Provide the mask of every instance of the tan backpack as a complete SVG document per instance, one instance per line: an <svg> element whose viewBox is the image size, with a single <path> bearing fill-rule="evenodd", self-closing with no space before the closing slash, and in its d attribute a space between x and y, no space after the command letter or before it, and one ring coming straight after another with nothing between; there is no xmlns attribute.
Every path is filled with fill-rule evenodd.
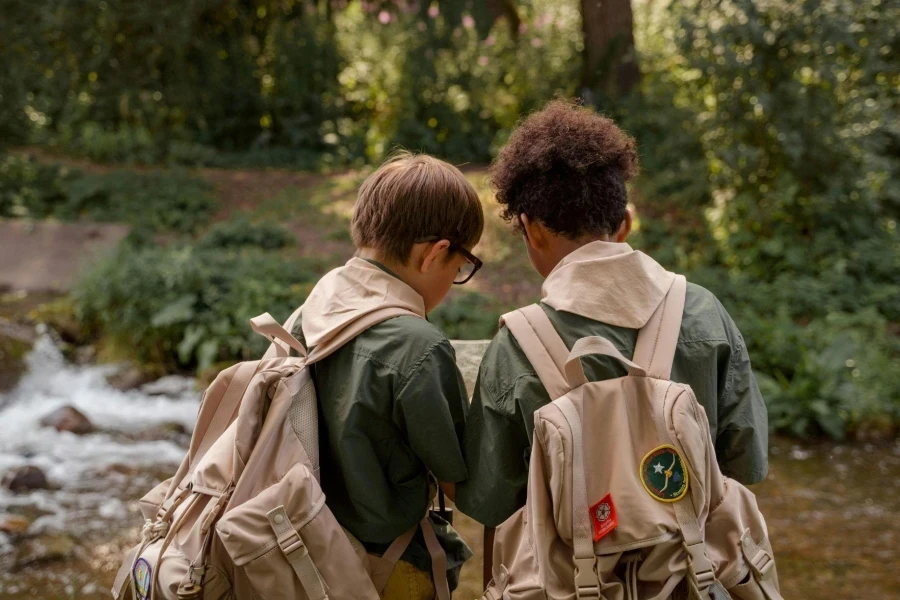
<svg viewBox="0 0 900 600"><path fill-rule="evenodd" d="M495 539L493 580L484 594L483 600L598 598L609 600L665 600L671 598L705 599L780 600L776 570L765 522L750 490L719 472L706 415L689 386L669 381L682 316L686 286L685 278L677 276L659 308L639 333L633 362L627 359L604 337L580 338L570 353L540 306L533 305L505 315L503 320L519 343L552 398L556 400L536 411L526 505L498 528ZM579 358L589 355L607 355L630 367L627 377L588 383Z"/></svg>
<svg viewBox="0 0 900 600"><path fill-rule="evenodd" d="M377 600L397 562L417 529L413 528L393 543L382 557L367 555L361 544L342 528L329 509L319 483L319 460L317 398L308 367L368 328L389 318L412 313L395 307L377 309L346 328L322 353L310 353L289 333L300 312L299 308L283 328L267 314L251 320L253 329L273 341L263 360L243 362L222 371L204 394L188 453L174 477L153 488L139 503L145 520L141 542L128 553L112 587L113 598L134 600L247 599L350 599ZM435 584L440 600L449 600L445 567L447 562L430 523L422 518L423 535L432 557ZM300 357L289 356L292 348Z"/></svg>

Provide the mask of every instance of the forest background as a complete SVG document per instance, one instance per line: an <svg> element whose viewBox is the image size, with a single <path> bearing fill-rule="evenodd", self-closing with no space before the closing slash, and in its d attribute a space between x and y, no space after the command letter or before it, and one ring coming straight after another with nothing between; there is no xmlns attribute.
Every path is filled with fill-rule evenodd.
<svg viewBox="0 0 900 600"><path fill-rule="evenodd" d="M8 219L123 222L132 230L111 256L80 272L72 292L39 309L75 343L95 343L101 360L131 359L152 372L206 372L261 350L247 327L247 317L267 310L282 319L302 300L318 276L350 255L346 224L358 182L395 147L432 153L462 166L481 192L491 218L480 252L489 267L431 317L454 338L489 338L502 311L538 299L538 283L519 244L497 217L484 170L519 119L554 97L577 98L618 120L639 142L643 172L630 191L638 225L633 244L719 296L742 330L769 407L771 429L799 436L892 437L900 420L900 233L900 143L897 0L606 0L420 0L186 0L182 2L2 0L0 30L0 216Z"/></svg>

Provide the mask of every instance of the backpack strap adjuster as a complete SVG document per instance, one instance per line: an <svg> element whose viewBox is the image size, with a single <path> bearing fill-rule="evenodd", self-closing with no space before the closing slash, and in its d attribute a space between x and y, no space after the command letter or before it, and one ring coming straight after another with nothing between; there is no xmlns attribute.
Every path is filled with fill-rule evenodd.
<svg viewBox="0 0 900 600"><path fill-rule="evenodd" d="M575 568L574 572L575 578L575 582L576 598L600 598L600 593L597 570L596 571L597 561L595 556L580 558L574 556Z"/></svg>
<svg viewBox="0 0 900 600"><path fill-rule="evenodd" d="M750 567L759 582L766 579L773 573L774 563L773 557L767 552L758 546L753 540L748 527L744 532L741 538L741 542L742 552Z"/></svg>
<svg viewBox="0 0 900 600"><path fill-rule="evenodd" d="M291 566L310 600L328 600L327 587L310 556L309 551L298 531L294 528L283 505L268 512L267 517L275 535L278 546Z"/></svg>

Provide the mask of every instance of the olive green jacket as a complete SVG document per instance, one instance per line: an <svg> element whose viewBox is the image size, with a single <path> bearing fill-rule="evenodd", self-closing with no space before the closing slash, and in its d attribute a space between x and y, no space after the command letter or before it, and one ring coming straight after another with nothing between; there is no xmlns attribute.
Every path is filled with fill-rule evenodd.
<svg viewBox="0 0 900 600"><path fill-rule="evenodd" d="M457 487L457 505L461 510L487 526L497 526L525 503L534 412L551 401L515 338L503 327L489 346L481 364L466 426L464 449L469 478ZM718 461L723 473L747 484L759 482L767 474L767 412L751 368L744 340L731 318L713 294L700 286L688 284L680 336L671 375L673 380L690 385L709 419ZM576 302L571 305L546 288L551 278L545 282L545 300L572 310L603 312L603 306L620 302L643 303L648 296L663 297L642 279L657 277L645 254L640 261L635 260L630 278L603 277L609 266L598 262L597 286L610 285L599 294L587 288L572 292L592 301L600 297L601 307L586 307ZM542 303L542 307L569 349L579 338L595 335L606 337L627 357L633 356L638 328L606 323ZM582 360L590 380L600 380L627 375L624 365L607 357L591 356ZM622 248L600 248L599 256L632 252L625 244ZM648 315L656 305L650 302L643 312Z"/></svg>

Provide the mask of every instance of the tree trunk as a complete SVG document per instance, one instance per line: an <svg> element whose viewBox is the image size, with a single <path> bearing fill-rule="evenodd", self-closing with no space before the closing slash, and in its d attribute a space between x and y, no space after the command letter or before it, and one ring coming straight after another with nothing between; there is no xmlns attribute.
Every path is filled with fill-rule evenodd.
<svg viewBox="0 0 900 600"><path fill-rule="evenodd" d="M495 21L501 18L505 18L508 20L513 37L517 37L521 22L516 5L515 0L486 0L486 4L492 19Z"/></svg>
<svg viewBox="0 0 900 600"><path fill-rule="evenodd" d="M634 45L633 18L631 0L582 0L584 46L581 85L583 91L599 91L613 98L623 95L632 89L640 80L640 72Z"/></svg>

